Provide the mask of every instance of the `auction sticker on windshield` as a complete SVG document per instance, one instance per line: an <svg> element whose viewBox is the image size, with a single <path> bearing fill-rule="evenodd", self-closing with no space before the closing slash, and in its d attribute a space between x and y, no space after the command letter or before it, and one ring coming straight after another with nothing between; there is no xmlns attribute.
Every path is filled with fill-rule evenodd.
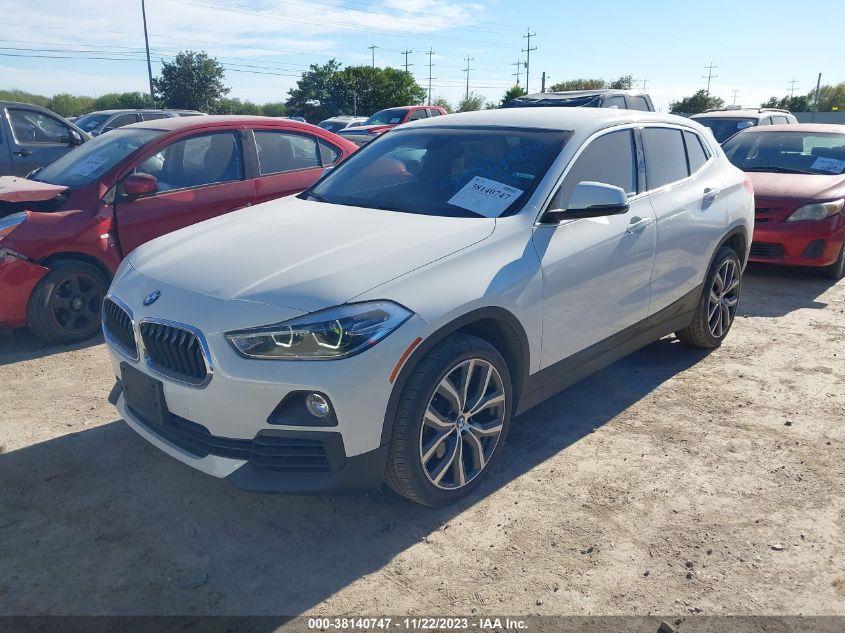
<svg viewBox="0 0 845 633"><path fill-rule="evenodd" d="M104 164L108 161L108 157L92 155L73 166L71 173L75 175L88 176L94 173Z"/></svg>
<svg viewBox="0 0 845 633"><path fill-rule="evenodd" d="M494 218L499 216L522 194L523 190L489 179L479 176L475 176L450 199L448 203L474 212L486 217Z"/></svg>
<svg viewBox="0 0 845 633"><path fill-rule="evenodd" d="M834 174L840 174L845 172L845 160L823 157L818 157L812 165L811 168L816 170L828 172Z"/></svg>

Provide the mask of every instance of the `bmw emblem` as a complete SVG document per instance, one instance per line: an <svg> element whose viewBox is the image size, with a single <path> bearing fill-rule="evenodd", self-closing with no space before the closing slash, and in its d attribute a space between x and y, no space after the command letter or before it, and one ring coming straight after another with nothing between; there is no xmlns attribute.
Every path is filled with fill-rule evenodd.
<svg viewBox="0 0 845 633"><path fill-rule="evenodd" d="M161 290L156 290L151 293L144 298L143 305L145 306L149 306L156 302L161 295Z"/></svg>

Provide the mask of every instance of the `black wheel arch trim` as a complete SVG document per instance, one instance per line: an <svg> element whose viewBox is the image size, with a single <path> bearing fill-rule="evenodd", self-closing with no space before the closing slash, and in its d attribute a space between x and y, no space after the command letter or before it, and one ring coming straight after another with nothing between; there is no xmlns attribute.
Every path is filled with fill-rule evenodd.
<svg viewBox="0 0 845 633"><path fill-rule="evenodd" d="M513 382L512 389L515 401L513 410L517 411L518 400L523 390L530 366L530 349L527 335L522 325L515 315L506 309L498 306L490 306L476 309L466 313L442 326L423 340L405 362L394 383L388 402L383 423L381 438L381 446L389 443L392 437L395 418L402 393L417 364L431 349L450 335L463 330L470 334L479 335L471 330L474 324L480 325L487 321L493 321L507 332L508 336L514 339L515 344L510 351L499 350L504 357L510 356L516 367L510 367Z"/></svg>

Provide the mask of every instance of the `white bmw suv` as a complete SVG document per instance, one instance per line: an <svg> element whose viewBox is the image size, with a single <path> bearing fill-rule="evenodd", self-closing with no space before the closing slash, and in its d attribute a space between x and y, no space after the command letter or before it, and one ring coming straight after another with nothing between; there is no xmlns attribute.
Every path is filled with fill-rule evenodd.
<svg viewBox="0 0 845 633"><path fill-rule="evenodd" d="M244 489L271 492L365 491L387 484L413 501L430 505L449 503L471 491L497 462L513 416L636 349L673 332L686 344L717 347L728 333L737 308L753 224L753 193L743 173L731 165L707 129L681 117L625 110L530 108L475 112L419 121L394 130L362 149L300 196L271 202L182 229L137 248L120 266L103 309L104 330L117 382L110 398L132 429L171 456Z"/></svg>

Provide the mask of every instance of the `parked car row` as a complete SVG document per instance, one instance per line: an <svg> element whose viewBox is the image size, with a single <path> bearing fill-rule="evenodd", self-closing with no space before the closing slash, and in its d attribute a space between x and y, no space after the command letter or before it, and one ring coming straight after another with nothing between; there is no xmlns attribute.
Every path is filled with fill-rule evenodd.
<svg viewBox="0 0 845 633"><path fill-rule="evenodd" d="M156 120L166 118L201 116L205 113L194 110L171 110L149 109L112 109L92 112L76 118L74 123L90 135L94 136L138 122Z"/></svg>
<svg viewBox="0 0 845 633"><path fill-rule="evenodd" d="M705 126L710 128L718 142L723 143L743 129L760 125L773 125L794 124L798 123L797 118L787 110L772 108L749 109L745 108L723 108L721 109L711 109L699 114L692 115L692 119Z"/></svg>

